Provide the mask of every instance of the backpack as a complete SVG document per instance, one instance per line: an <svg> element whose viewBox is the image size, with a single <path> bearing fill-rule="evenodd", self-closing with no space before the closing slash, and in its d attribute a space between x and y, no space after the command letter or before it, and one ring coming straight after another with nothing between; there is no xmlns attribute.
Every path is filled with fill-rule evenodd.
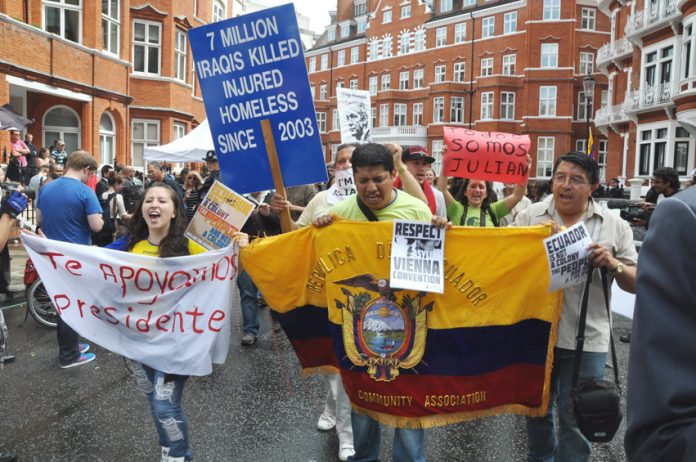
<svg viewBox="0 0 696 462"><path fill-rule="evenodd" d="M102 216L104 223L101 233L105 235L110 235L112 236L116 229L114 217L112 217L110 203L111 199L115 197L117 193L110 193L105 199L100 199L99 202L102 209Z"/></svg>

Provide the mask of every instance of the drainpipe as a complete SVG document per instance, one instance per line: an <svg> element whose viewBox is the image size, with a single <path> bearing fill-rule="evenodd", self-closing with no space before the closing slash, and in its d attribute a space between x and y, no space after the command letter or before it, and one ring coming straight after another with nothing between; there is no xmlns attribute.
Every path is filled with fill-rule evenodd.
<svg viewBox="0 0 696 462"><path fill-rule="evenodd" d="M468 128L471 129L472 127L473 113L473 105L474 91L473 87L474 73L474 55L475 33L475 19L472 10L469 14L471 18L472 22L471 49L470 70L470 78L469 101L469 117Z"/></svg>

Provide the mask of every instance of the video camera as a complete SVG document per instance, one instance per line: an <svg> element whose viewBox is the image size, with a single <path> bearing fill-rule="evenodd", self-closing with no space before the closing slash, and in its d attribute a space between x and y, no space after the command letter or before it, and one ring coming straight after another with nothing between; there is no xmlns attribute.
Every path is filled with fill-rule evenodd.
<svg viewBox="0 0 696 462"><path fill-rule="evenodd" d="M17 190L17 189L22 185L18 182L5 181L5 182L0 183L0 188L4 191L11 193Z"/></svg>
<svg viewBox="0 0 696 462"><path fill-rule="evenodd" d="M624 199L609 199L607 202L607 207L611 209L620 209L620 214L621 218L631 223L636 222L634 221L639 220L648 223L653 212L652 208L647 210L642 207L643 201L639 201Z"/></svg>

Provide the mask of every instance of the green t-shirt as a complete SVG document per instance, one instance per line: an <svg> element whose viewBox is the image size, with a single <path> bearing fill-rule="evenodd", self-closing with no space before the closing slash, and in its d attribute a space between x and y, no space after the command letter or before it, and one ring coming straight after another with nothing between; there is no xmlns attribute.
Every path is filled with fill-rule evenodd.
<svg viewBox="0 0 696 462"><path fill-rule="evenodd" d="M458 226L460 225L462 216L464 212L464 206L459 202L454 200L447 206L447 214L449 219L453 225ZM479 208L469 206L467 209L467 215L463 226L479 227L480 225L481 209ZM490 205L490 210L496 217L498 221L502 218L510 213L503 200L501 200ZM495 226L489 214L487 214L485 222L485 227L493 227Z"/></svg>
<svg viewBox="0 0 696 462"><path fill-rule="evenodd" d="M380 221L407 220L430 222L432 219L432 214L428 206L422 201L402 191L395 189L396 195L396 199L382 209L371 210ZM332 206L327 213L331 214L335 214L345 219L357 221L369 221L360 209L357 203L357 195L348 198Z"/></svg>

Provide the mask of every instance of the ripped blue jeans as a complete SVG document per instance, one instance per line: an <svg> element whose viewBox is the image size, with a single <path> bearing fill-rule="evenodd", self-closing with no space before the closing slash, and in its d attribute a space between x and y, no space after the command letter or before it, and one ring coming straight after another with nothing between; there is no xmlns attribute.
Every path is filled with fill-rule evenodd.
<svg viewBox="0 0 696 462"><path fill-rule="evenodd" d="M148 400L159 437L159 442L161 446L170 448L169 457L183 457L187 460L192 460L192 454L189 447L188 426L188 419L181 405L182 392L188 376L173 376L174 380L165 383L165 373L151 368L135 361L129 361L138 386Z"/></svg>

